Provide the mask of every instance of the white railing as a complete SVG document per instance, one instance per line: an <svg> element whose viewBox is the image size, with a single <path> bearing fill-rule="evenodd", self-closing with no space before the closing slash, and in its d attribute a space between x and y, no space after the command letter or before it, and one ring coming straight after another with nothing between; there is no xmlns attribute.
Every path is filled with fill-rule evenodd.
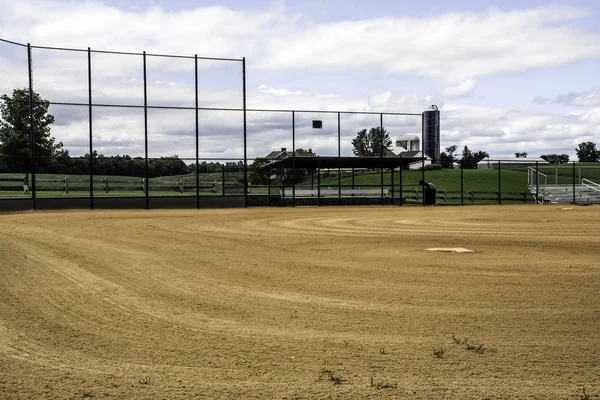
<svg viewBox="0 0 600 400"><path fill-rule="evenodd" d="M537 185L538 186L546 186L547 184L548 177L547 175L532 167L528 167L528 187L532 188L533 187ZM544 178L544 182L540 184L540 175Z"/></svg>
<svg viewBox="0 0 600 400"><path fill-rule="evenodd" d="M584 186L598 192L600 192L600 184L594 182L587 179L582 179L581 182L582 182L582 186Z"/></svg>
<svg viewBox="0 0 600 400"><path fill-rule="evenodd" d="M323 197L330 196L357 197L378 197L383 195L383 197L391 197L391 192L389 188L379 189L352 189L348 188L334 189L328 188L330 189L294 189L289 187L282 190L280 190L280 195L288 197L315 197L319 196Z"/></svg>

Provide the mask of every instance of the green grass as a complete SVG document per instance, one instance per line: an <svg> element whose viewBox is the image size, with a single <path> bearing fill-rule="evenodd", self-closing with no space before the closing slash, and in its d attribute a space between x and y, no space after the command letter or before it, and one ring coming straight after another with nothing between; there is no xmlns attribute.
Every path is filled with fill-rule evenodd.
<svg viewBox="0 0 600 400"><path fill-rule="evenodd" d="M465 204L469 202L470 192L487 192L487 200L476 200L480 204L497 202L493 197L500 190L507 199L514 199L506 202L520 202L520 193L527 192L527 168L501 170L499 175L498 170L464 170L462 174L462 186ZM37 198L73 197L89 197L89 175L36 174L38 188L51 187L58 189L53 191L37 191ZM94 175L94 197L143 197L144 193L141 186L142 177ZM343 172L339 180L337 172L322 173L320 183L321 187L337 187L338 183L346 187L381 187L382 177L379 170ZM461 192L461 171L457 169L445 169L443 170L425 171L424 180L434 184L438 193L438 198L446 192L448 204L460 203L460 194L447 192ZM573 164L562 166L541 166L538 171L548 176L543 181L540 177L540 184L571 184L573 180ZM419 171L396 171L393 176L394 186L397 191L401 174L404 196L415 196L415 190L420 190L419 182L423 177L423 173ZM583 178L600 183L600 163L579 163L574 165L576 182ZM195 186L195 175L187 175L149 178L150 186L163 182L169 182L176 186L181 179L186 186ZM1 190L3 186L20 186L19 182L0 182L0 198L29 198L32 194L24 194L20 191ZM181 193L177 190L150 191L150 196L195 196L195 191ZM199 181L204 184L221 181L223 177L220 172L200 174ZM112 185L122 188L105 193L101 184L105 178L109 181L123 181ZM240 172L226 172L225 179L229 182L238 181L242 176ZM388 171L383 172L383 185L391 189L393 175ZM24 173L1 173L0 178L23 179ZM268 187L251 186L252 194L268 194ZM60 189L66 176L70 182L70 193L66 194ZM299 185L317 185L318 178L314 175L313 182L310 177ZM201 196L218 196L222 194L201 191ZM270 191L275 194L279 193L279 187L273 184ZM61 182L40 182L47 179ZM226 194L233 194L233 190L226 190Z"/></svg>
<svg viewBox="0 0 600 400"><path fill-rule="evenodd" d="M492 170L463 170L463 187L465 192L472 190L490 192L498 192L498 171ZM461 191L461 177L460 170L453 170L425 171L425 181L433 183L438 191ZM522 192L527 190L527 173L522 170L501 170L501 192ZM381 184L381 172L375 171L354 173L354 180L351 174L342 173L341 184L349 186L353 184L357 187ZM402 180L403 186L418 185L423 176L421 171L402 171ZM338 182L337 173L333 173L321 179L321 186L337 186ZM384 171L383 180L385 186L391 186L392 180L390 171ZM396 187L400 181L400 172L394 172L394 183Z"/></svg>
<svg viewBox="0 0 600 400"><path fill-rule="evenodd" d="M89 175L41 174L36 174L36 186L39 190L35 193L37 198L78 198L90 196L89 185ZM143 177L94 175L94 197L145 197L142 185ZM189 186L195 186L195 180L193 175L180 176L149 178L150 190L149 197L168 196L196 196L195 189L190 191ZM32 198L32 193L25 194L20 188L24 185L21 180L17 182L0 182L0 198ZM201 174L200 183L211 183L222 179L222 174ZM23 180L24 173L1 173L0 178ZM200 196L221 196L223 192L213 193L202 187ZM187 187L183 194L178 189L180 179ZM109 193L105 192L103 182L104 178L108 180L109 186ZM69 182L69 193L65 194L64 185L65 177ZM166 183L173 186L168 189L161 190L160 184ZM226 187L225 194L234 194L234 190ZM2 190L8 186L19 188L19 190ZM29 185L31 190L32 177L29 176ZM44 180L52 180L56 182L44 182ZM121 187L116 189L110 189L116 186Z"/></svg>
<svg viewBox="0 0 600 400"><path fill-rule="evenodd" d="M83 191L71 191L67 195L62 191L43 191L37 192L37 198L89 198L90 192L81 190ZM145 193L141 190L137 191L129 191L125 190L113 191L108 193L98 190L94 192L94 198L107 197L144 197ZM196 192L185 192L182 194L175 191L151 191L148 197L159 197L163 196L182 197L196 196ZM21 192L9 191L4 191L0 190L0 198L32 198L31 193L25 194ZM200 192L200 196L221 196L221 193ZM226 195L231 194L226 192Z"/></svg>

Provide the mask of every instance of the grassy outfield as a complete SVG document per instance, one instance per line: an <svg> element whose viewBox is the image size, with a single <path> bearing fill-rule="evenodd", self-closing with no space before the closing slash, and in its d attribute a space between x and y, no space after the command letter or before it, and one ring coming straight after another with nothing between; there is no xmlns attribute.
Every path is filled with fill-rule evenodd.
<svg viewBox="0 0 600 400"><path fill-rule="evenodd" d="M36 174L37 198L54 198L89 197L89 175L57 174ZM143 188L143 177L94 175L94 197L141 197L145 196ZM194 175L159 177L149 179L150 191L150 196L196 196ZM31 198L32 193L22 193L24 173L1 173L0 179L15 179L15 182L0 181L0 198ZM222 196L221 187L217 193L212 192L210 187L214 181L221 181L222 174L200 174L201 189L200 196ZM185 184L184 194L178 190L179 180ZM64 184L67 177L69 184L69 194L65 193ZM104 183L105 178L108 182L109 190L106 194ZM31 190L32 179L30 175L28 184ZM226 186L226 194L232 190ZM194 189L189 188L194 185ZM6 187L11 187L10 191Z"/></svg>
<svg viewBox="0 0 600 400"><path fill-rule="evenodd" d="M464 193L475 192L484 192L497 193L499 189L503 193L522 193L527 191L528 173L526 168L496 170L462 170L462 189ZM89 197L89 175L36 174L37 187L47 189L38 191L37 197ZM574 174L576 183L582 178L600 183L600 163L579 163L574 165L540 167L540 184L572 184ZM94 197L143 197L142 177L94 175ZM347 187L379 187L382 182L380 170L350 172L342 171L340 178L336 171L321 174L320 187L336 187L340 184ZM195 178L193 174L189 175L149 178L150 196L194 196ZM424 180L434 184L438 192L461 192L461 169L445 169L443 170L425 171ZM414 190L423 178L422 171L396 171L393 177L394 187L398 187L400 179L405 190ZM0 198L26 198L32 196L14 188L22 187L22 182L0 182ZM207 190L206 185L221 181L223 177L221 173L208 173L199 175L202 196L218 196L222 194L220 190L216 193ZM23 179L24 173L1 173L0 179ZM239 180L241 175L237 172L226 172L225 180L232 183ZM392 187L392 173L384 170L383 176L383 186ZM298 185L317 185L317 176L309 177ZM253 185L251 189L252 193L268 193L268 188ZM183 194L175 189L181 179L186 188ZM64 192L64 178L69 180L69 195ZM103 183L104 179L108 180L109 192L105 193ZM241 190L226 188L226 194ZM272 183L272 191L276 191L278 184ZM53 180L56 182L43 182L46 180ZM2 189L11 186L12 190Z"/></svg>
<svg viewBox="0 0 600 400"><path fill-rule="evenodd" d="M498 191L498 171L490 170L463 170L463 188L465 192L472 190L494 192ZM447 170L425 171L425 181L433 183L438 191L461 191L461 170ZM527 190L527 174L525 170L502 170L500 176L502 192L522 192ZM342 173L341 184L358 186L381 185L381 175L379 171L356 172L355 175ZM423 176L421 171L402 171L402 182L403 186L418 185ZM321 186L337 186L338 180L337 173L333 173L321 180ZM384 185L391 186L392 177L390 172L385 171L383 178ZM400 181L400 172L394 172L394 186L398 185Z"/></svg>
<svg viewBox="0 0 600 400"><path fill-rule="evenodd" d="M69 195L62 191L38 191L36 198L89 198L90 194L89 191L81 190L77 190L75 191L69 191ZM130 191L124 190L114 191L107 193L101 190L97 190L93 192L95 198L112 197L144 197L145 193L142 191ZM196 196L196 192L186 192L182 193L174 191L150 191L149 197L174 196ZM8 191L4 191L0 190L0 198L31 198L32 194L30 193L26 194L22 192ZM200 192L200 196L221 196L223 193Z"/></svg>

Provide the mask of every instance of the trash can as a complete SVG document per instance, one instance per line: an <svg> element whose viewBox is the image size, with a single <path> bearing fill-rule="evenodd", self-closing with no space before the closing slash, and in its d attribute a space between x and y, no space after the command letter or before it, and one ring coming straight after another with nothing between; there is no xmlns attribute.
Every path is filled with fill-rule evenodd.
<svg viewBox="0 0 600 400"><path fill-rule="evenodd" d="M427 205L435 205L436 203L436 189L434 184L432 183L423 183L424 195L424 204Z"/></svg>

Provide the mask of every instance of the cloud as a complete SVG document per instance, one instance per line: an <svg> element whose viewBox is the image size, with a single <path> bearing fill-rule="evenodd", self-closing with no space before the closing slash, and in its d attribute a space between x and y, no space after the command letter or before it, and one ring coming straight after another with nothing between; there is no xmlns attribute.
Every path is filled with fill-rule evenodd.
<svg viewBox="0 0 600 400"><path fill-rule="evenodd" d="M536 96L533 100L534 103L541 104L553 103L558 104L565 106L574 106L583 107L600 106L600 93L598 92L593 91L584 93L578 92L572 92L564 94L559 95L552 99L550 98L540 96Z"/></svg>
<svg viewBox="0 0 600 400"><path fill-rule="evenodd" d="M510 11L494 9L478 12L450 12L417 18L395 16L336 22L312 22L307 15L286 13L285 8L275 4L260 11L238 11L218 6L169 11L154 7L134 12L108 6L99 1L73 2L30 0L13 1L0 0L0 37L42 45L134 51L142 49L152 52L239 58L246 55L251 66L264 71L283 70L338 70L352 68L375 68L390 74L408 76L423 76L449 82L459 82L483 76L542 68L551 68L582 60L600 58L600 46L597 31L576 29L571 22L592 15L583 8L550 6Z"/></svg>
<svg viewBox="0 0 600 400"><path fill-rule="evenodd" d="M474 91L476 87L476 82L472 79L467 79L455 85L447 87L441 93L446 97L454 98L457 97L463 97L468 95Z"/></svg>
<svg viewBox="0 0 600 400"><path fill-rule="evenodd" d="M578 142L599 138L600 94L596 91L565 93L554 98L536 97L534 103L557 103L584 109L562 114L522 111L511 107L487 108L450 104L449 100L470 95L475 90L478 77L558 67L572 62L600 59L598 28L578 29L575 22L593 14L581 8L552 6L508 11L456 12L434 13L416 18L394 16L331 22L313 22L304 14L289 14L279 2L259 11L238 11L219 6L167 11L158 7L125 10L108 6L100 1L70 2L54 0L0 0L0 37L40 45L127 51L239 58L246 55L249 81L260 74L260 81L248 86L248 107L265 109L326 110L419 113L436 103L442 111L442 146L457 144L497 155L509 155L522 150L531 154L572 153ZM143 155L144 136L143 105L142 56L92 53L94 103L134 105L130 108L94 107L95 146L106 154ZM51 101L87 103L87 54L33 49L34 89ZM151 106L193 107L195 102L193 58L171 59L148 56L148 101ZM195 156L195 110L154 110L149 111L150 156L178 154L185 157ZM339 72L376 71L377 77L426 77L434 89L423 89L420 95L405 92L401 88L353 90L353 79L348 79L348 88L322 90L305 88L270 76L311 76L321 80L320 70ZM243 158L243 124L240 111L201 110L199 126L200 157ZM203 60L199 64L200 107L242 107L240 63ZM291 113L248 112L248 156L257 157L281 147L292 147ZM338 120L336 114L298 112L295 116L295 146L315 149L321 155L337 155ZM88 117L85 106L53 106L57 119L52 132L75 156L87 153ZM0 44L0 93L27 86L27 62L25 50ZM340 114L341 154L351 155L351 140L358 130L380 125L379 115ZM393 136L420 133L420 117L385 116L383 123ZM323 119L323 130L312 130L310 119ZM439 95L425 95L440 87Z"/></svg>
<svg viewBox="0 0 600 400"><path fill-rule="evenodd" d="M465 145L474 150L484 150L494 156L512 155L517 151L526 151L532 156L550 153L564 153L573 155L577 143L600 137L600 107L592 107L563 114L524 111L507 108L465 106L441 103L441 148L456 144L461 148ZM384 92L364 98L314 93L291 96L283 96L274 93L257 91L253 100L269 109L326 109L328 105L335 104L342 110L377 110L375 115L340 113L341 154L352 155L351 141L359 130L380 125L379 112L395 112L399 106L419 113L431 103L431 97L404 96L394 92ZM143 110L134 108L112 109L99 108L94 110L94 128L95 146L105 154L120 154L143 155ZM184 157L195 157L195 110L151 109L149 115L150 157L177 154ZM243 114L238 111L201 110L199 117L200 130L199 149L201 158L243 158ZM248 157L259 157L282 147L292 148L292 112L247 111ZM295 111L295 147L311 148L321 155L337 155L338 113L324 113ZM64 106L53 106L58 119L51 133L76 155L88 152L87 138L88 132L86 110ZM383 114L383 123L393 138L401 135L412 134L420 135L421 116L395 116ZM314 130L310 122L314 119L322 119L324 129ZM296 90L281 89L292 92Z"/></svg>
<svg viewBox="0 0 600 400"><path fill-rule="evenodd" d="M569 113L558 115L549 113L524 111L507 108L491 108L449 105L442 112L441 130L442 146L457 144L461 147L466 145L473 150L485 150L493 156L502 156L511 155L518 151L527 151L531 156L551 153L563 153L574 155L575 144L600 136L598 125L600 121L600 107L590 108L583 112Z"/></svg>
<svg viewBox="0 0 600 400"><path fill-rule="evenodd" d="M262 83L259 87L259 91L265 93L281 96L289 95L293 95L297 96L305 94L309 94L301 91L293 91L286 89L276 89L263 84Z"/></svg>

